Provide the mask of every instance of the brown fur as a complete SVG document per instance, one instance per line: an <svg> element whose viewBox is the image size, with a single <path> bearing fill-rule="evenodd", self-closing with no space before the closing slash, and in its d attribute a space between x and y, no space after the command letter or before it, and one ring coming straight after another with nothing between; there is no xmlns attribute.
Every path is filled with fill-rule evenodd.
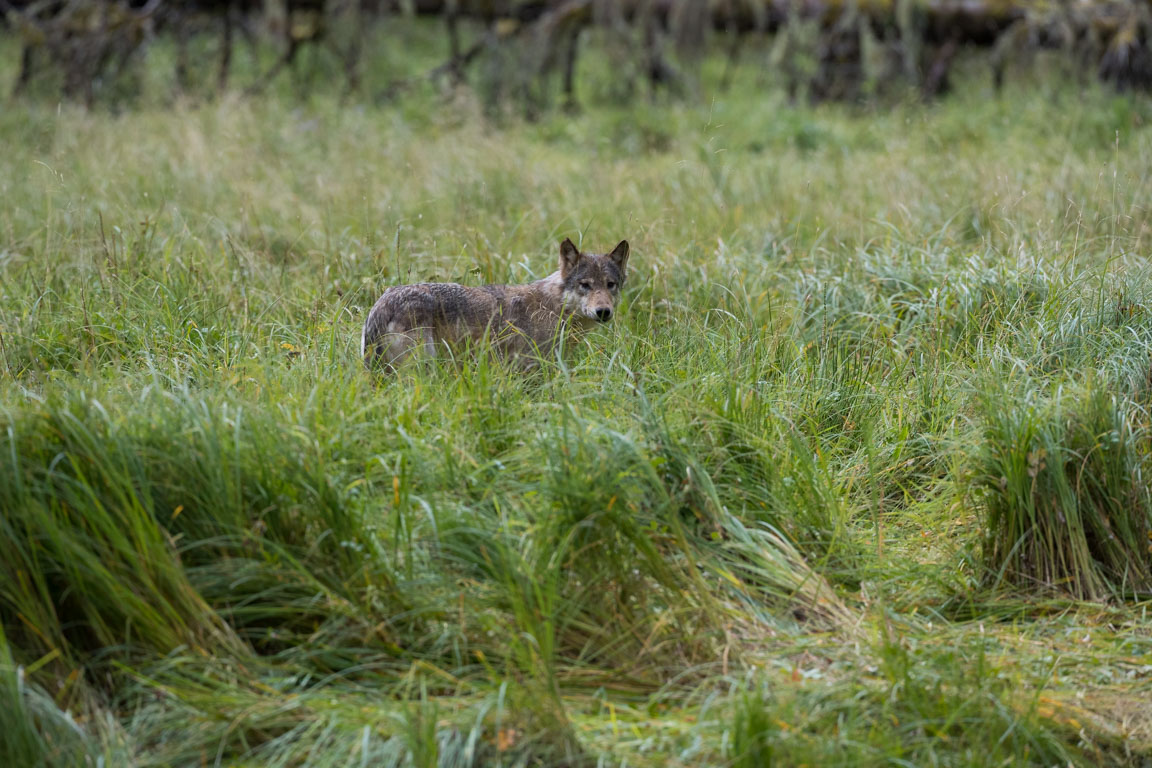
<svg viewBox="0 0 1152 768"><path fill-rule="evenodd" d="M614 313L625 278L629 247L623 240L609 255L582 253L566 238L561 245L559 269L549 276L529 284L469 287L453 283L425 283L392 287L384 291L367 316L362 335L362 355L367 366L382 364L393 368L418 348L433 356L443 344L455 349L489 338L500 352L510 356L549 354L565 327L581 328L609 320Z"/></svg>

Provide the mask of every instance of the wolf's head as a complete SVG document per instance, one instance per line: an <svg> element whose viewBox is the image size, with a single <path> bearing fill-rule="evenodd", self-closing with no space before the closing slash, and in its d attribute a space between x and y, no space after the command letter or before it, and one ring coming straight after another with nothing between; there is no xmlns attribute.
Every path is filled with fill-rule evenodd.
<svg viewBox="0 0 1152 768"><path fill-rule="evenodd" d="M626 275L626 266L629 254L629 245L627 241L621 241L610 254L602 255L581 252L567 237L561 245L560 264L563 303L567 310L587 319L606 322L613 316Z"/></svg>

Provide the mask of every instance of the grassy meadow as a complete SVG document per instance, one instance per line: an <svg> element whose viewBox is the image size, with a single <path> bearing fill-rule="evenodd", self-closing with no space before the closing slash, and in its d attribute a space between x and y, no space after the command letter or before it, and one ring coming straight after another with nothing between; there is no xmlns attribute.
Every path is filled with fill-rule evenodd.
<svg viewBox="0 0 1152 768"><path fill-rule="evenodd" d="M372 766L1152 765L1152 217L1152 107L1146 99L1040 75L997 92L979 71L943 101L866 106L792 104L746 65L729 93L621 104L589 84L580 114L549 111L533 122L488 112L473 91L412 93L385 105L311 91L90 110L29 98L0 109L0 461L0 764L8 766ZM360 324L384 286L418 280L525 282L553 271L565 235L600 253L626 237L633 247L620 314L527 375L488 356L411 365L390 379L367 376L358 359Z"/></svg>

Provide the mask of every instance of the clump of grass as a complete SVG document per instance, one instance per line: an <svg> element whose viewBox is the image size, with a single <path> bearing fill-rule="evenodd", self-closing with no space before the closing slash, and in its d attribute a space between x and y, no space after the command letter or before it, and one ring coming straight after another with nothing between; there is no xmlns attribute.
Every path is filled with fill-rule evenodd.
<svg viewBox="0 0 1152 768"><path fill-rule="evenodd" d="M103 711L88 697L68 697L60 690L55 696L31 679L38 669L53 661L53 654L41 658L28 667L17 663L12 654L12 649L0 626L0 734L0 763L13 766L35 766L39 768L78 768L95 764L122 764L131 760L131 754L114 719L108 711ZM61 707L61 702L70 698L78 707L75 712Z"/></svg>
<svg viewBox="0 0 1152 768"><path fill-rule="evenodd" d="M1124 598L1148 594L1152 587L1152 554L1149 536L1152 526L1152 496L1144 472L1150 445L1145 411L1099 383L1089 382L1079 387L1058 388L1050 397L1034 392L1021 396L1003 390L983 402L985 426L982 443L977 454L976 477L985 517L984 564L992 587L1008 584L1030 591L1063 593L1079 599Z"/></svg>
<svg viewBox="0 0 1152 768"><path fill-rule="evenodd" d="M150 653L165 653L182 645L245 654L247 640L264 653L296 645L302 636L321 636L316 627L350 611L332 610L349 601L348 579L372 577L378 596L395 595L391 573L382 559L367 571L357 551L376 547L353 522L347 497L334 487L304 430L287 430L252 411L231 408L183 393L153 390L136 401L132 418L114 420L102 402L84 394L43 402L42 410L3 420L6 462L0 475L0 499L8 512L0 522L4 535L0 608L25 617L17 627L27 647L72 657L106 646L136 647ZM128 583L128 594L116 595Z"/></svg>
<svg viewBox="0 0 1152 768"><path fill-rule="evenodd" d="M69 658L104 647L134 645L161 654L186 643L204 647L229 647L235 640L188 580L171 537L156 523L148 486L142 488L135 476L139 466L135 450L119 450L100 404L82 400L78 410L68 408L13 423L5 418L4 452L9 459L0 473L0 498L4 507L0 599L0 611L25 618L14 627L20 631L20 646L41 654L55 652Z"/></svg>
<svg viewBox="0 0 1152 768"><path fill-rule="evenodd" d="M730 765L751 767L774 764L855 765L927 764L949 766L1080 764L1090 755L1104 764L1122 765L1123 753L1086 751L1069 744L1064 727L1039 715L1036 696L1019 696L1009 675L986 653L982 640L973 640L974 648L917 651L890 637L877 643L878 665L868 674L852 673L827 686L816 688L776 680L759 682L733 699L728 727Z"/></svg>
<svg viewBox="0 0 1152 768"><path fill-rule="evenodd" d="M50 766L78 766L83 764L84 733L70 717L56 708L50 697L36 686L29 684L24 668L17 665L12 658L8 644L0 628L0 726L4 735L0 742L0 759L5 765Z"/></svg>

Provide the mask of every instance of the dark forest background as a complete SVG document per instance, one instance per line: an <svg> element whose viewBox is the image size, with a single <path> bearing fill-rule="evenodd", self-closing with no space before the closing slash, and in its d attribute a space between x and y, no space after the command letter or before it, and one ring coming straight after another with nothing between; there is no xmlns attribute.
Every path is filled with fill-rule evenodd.
<svg viewBox="0 0 1152 768"><path fill-rule="evenodd" d="M699 68L706 50L723 50L724 65L718 87L725 88L739 67L756 69L795 98L859 101L895 91L935 98L950 90L957 60L978 58L998 87L1042 52L1055 52L1061 65L1077 78L1102 80L1121 90L1152 88L1152 9L1143 0L1028 2L1003 0L465 0L0 0L4 31L19 58L10 95L62 97L86 103L122 104L140 96L146 72L169 93L208 97L230 88L254 94L286 80L298 91L310 84L340 89L349 99L387 101L412 88L472 82L490 103L515 104L529 115L553 106L578 107L582 57L605 58L615 77L609 97L626 100L644 94L699 95ZM411 17L435 18L438 32L419 27L425 47L413 57ZM412 66L423 56L430 57L424 70Z"/></svg>

